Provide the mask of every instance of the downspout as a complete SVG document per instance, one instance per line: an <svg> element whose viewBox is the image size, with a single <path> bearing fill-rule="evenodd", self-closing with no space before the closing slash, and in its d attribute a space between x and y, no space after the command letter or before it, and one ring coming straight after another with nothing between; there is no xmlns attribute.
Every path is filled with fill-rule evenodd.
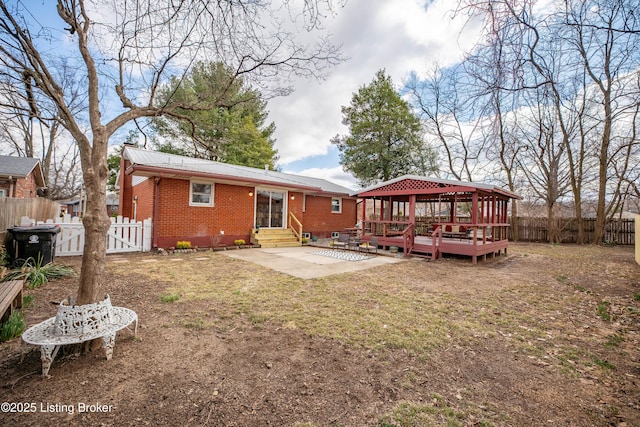
<svg viewBox="0 0 640 427"><path fill-rule="evenodd" d="M9 176L9 180L10 186L9 193L8 197L10 198L15 197L14 190L14 184L13 177L11 176Z"/></svg>
<svg viewBox="0 0 640 427"><path fill-rule="evenodd" d="M159 207L159 185L161 181L162 177L155 177L154 197L153 206L153 220L152 243L152 248L158 248L158 229Z"/></svg>

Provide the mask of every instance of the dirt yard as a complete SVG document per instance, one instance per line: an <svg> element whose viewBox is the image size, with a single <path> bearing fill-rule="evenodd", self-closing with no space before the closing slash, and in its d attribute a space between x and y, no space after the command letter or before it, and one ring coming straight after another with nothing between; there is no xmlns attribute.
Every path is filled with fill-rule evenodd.
<svg viewBox="0 0 640 427"><path fill-rule="evenodd" d="M66 347L53 362L49 378L40 378L39 350L21 346L19 339L0 344L0 403L0 425L69 426L175 425L216 426L617 426L640 426L640 267L634 261L632 247L587 247L513 244L508 255L472 265L468 259L446 259L433 262L417 259L363 271L303 280L212 251L169 256L139 255L109 257L107 285L113 304L136 310L141 321L137 339L129 330L119 331L112 360L106 362L103 351L79 354ZM57 303L76 292L78 278L67 278L27 292L35 296L33 307L24 311L28 326L55 315ZM57 262L79 267L79 259L57 258Z"/></svg>

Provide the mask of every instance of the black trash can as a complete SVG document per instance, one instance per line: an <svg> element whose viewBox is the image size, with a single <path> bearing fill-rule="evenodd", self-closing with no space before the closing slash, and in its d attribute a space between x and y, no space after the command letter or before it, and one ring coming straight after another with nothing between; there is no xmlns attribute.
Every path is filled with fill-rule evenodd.
<svg viewBox="0 0 640 427"><path fill-rule="evenodd" d="M57 234L61 231L58 225L40 225L38 226L17 226L6 229L10 234L12 241L9 247L9 253L11 257L11 261L14 267L21 267L27 259L31 257L36 262L41 261L41 266L53 262L55 255L55 246Z"/></svg>

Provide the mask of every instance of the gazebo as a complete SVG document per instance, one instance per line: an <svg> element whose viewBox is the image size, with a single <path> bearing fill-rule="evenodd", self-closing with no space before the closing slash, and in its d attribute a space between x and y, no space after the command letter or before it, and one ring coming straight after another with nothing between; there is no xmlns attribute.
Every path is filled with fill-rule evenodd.
<svg viewBox="0 0 640 427"><path fill-rule="evenodd" d="M362 199L362 240L369 241L374 237L381 246L402 248L405 255L416 255L437 259L443 254L470 256L474 265L478 258L507 252L509 227L508 204L511 199L521 199L516 194L488 184L447 180L421 176L406 175L360 190L353 194Z"/></svg>

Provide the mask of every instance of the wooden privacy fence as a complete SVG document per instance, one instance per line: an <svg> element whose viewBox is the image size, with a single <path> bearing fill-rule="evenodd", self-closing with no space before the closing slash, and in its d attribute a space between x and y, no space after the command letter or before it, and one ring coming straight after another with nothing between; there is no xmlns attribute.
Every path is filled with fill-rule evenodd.
<svg viewBox="0 0 640 427"><path fill-rule="evenodd" d="M553 219L550 226L548 218L518 217L518 241L543 242L549 242L549 228L557 230L561 243L573 243L577 242L578 232L577 220L572 218L557 218ZM624 219L613 219L607 223L604 238L605 243L624 245L635 245L635 223L634 219L622 218ZM583 226L585 241L584 243L602 243L600 242L593 242L596 220L595 218L583 218ZM511 234L508 238L512 239Z"/></svg>
<svg viewBox="0 0 640 427"><path fill-rule="evenodd" d="M20 225L21 217L25 216L33 219L37 221L44 221L50 218L56 217L60 211L60 204L51 200L43 198L20 199L16 198L0 198L0 245L5 241L2 237L6 232L6 229L16 225Z"/></svg>
<svg viewBox="0 0 640 427"><path fill-rule="evenodd" d="M146 251L151 251L151 240L152 222L150 218L141 222L135 222L123 217L119 216L116 218L111 218L112 223L107 236L107 254ZM82 255L85 241L85 232L84 227L78 217L72 217L68 214L63 217L55 220L39 221L38 224L51 224L58 225L61 230L57 235L55 247L56 249L56 256L65 256Z"/></svg>

